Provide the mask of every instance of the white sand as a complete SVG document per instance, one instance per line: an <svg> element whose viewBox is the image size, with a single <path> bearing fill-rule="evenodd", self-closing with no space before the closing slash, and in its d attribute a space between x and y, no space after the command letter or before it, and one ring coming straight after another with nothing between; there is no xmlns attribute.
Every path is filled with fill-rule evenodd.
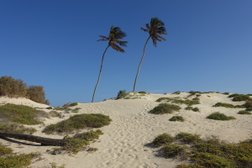
<svg viewBox="0 0 252 168"><path fill-rule="evenodd" d="M193 106L199 108L201 112L185 111L185 105L181 105L182 109L178 112L172 114L156 115L150 114L147 112L160 103L154 102L160 97L186 97L189 93L181 93L180 95L166 94L168 95L156 94L147 95L139 99L108 100L104 102L94 103L79 103L77 107L82 108L78 114L85 113L101 113L109 116L112 120L111 124L100 129L104 132L98 141L90 145L98 150L91 153L83 151L75 155L71 156L65 154L53 155L46 153L46 149L52 149L52 147L39 147L19 145L0 140L3 144L9 144L16 152L27 153L36 151L41 153L41 159L32 164L31 168L50 168L50 163L54 162L58 165L64 164L66 168L168 168L173 168L179 163L177 160L160 158L155 156L155 150L144 146L153 140L158 134L167 133L174 135L180 132L186 132L199 134L203 138L212 136L216 136L220 139L229 142L237 142L252 138L252 116L246 115L238 115L237 112L242 109L235 109L219 107L211 107L218 102L223 102L235 104L241 104L245 102L232 102L226 95L214 93L203 94L199 97L201 104ZM217 111L233 116L237 119L228 121L218 121L206 119L206 116ZM180 115L184 117L185 122L173 122L167 121L174 115ZM59 121L60 119L47 120L46 124ZM39 132L36 135L46 136ZM42 125L37 127L42 129ZM53 137L60 137L58 136L50 136ZM68 114L66 118L70 116Z"/></svg>
<svg viewBox="0 0 252 168"><path fill-rule="evenodd" d="M19 105L24 105L36 108L44 108L49 107L48 105L35 102L29 99L25 98L14 98L4 97L0 97L0 105L3 104L7 104L7 103Z"/></svg>

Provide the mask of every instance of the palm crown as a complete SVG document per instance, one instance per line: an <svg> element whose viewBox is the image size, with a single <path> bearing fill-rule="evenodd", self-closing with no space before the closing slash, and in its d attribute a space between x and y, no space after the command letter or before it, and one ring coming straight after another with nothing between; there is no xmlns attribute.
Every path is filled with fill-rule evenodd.
<svg viewBox="0 0 252 168"><path fill-rule="evenodd" d="M163 41L167 40L161 36L166 34L166 30L165 25L162 21L157 18L151 18L151 19L150 23L147 23L144 28L143 26L141 29L144 31L149 33L149 37L152 39L154 46L156 46L158 41Z"/></svg>
<svg viewBox="0 0 252 168"><path fill-rule="evenodd" d="M127 46L127 41L123 41L122 39L127 35L118 27L111 26L110 31L108 36L100 35L99 37L101 38L97 41L108 41L108 45L114 49L119 52L124 52L124 50L125 49L121 48Z"/></svg>

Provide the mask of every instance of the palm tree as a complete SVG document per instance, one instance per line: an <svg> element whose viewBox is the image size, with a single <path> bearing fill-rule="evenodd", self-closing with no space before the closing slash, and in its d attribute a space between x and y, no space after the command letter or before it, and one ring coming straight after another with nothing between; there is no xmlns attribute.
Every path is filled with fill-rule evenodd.
<svg viewBox="0 0 252 168"><path fill-rule="evenodd" d="M92 98L92 102L94 102L94 99L97 87L99 83L100 78L103 66L104 58L107 51L110 47L119 52L124 52L124 49L121 47L126 47L127 45L127 41L123 41L122 39L127 36L126 35L120 28L121 27L117 27L111 26L110 31L108 36L100 35L99 37L101 38L97 41L105 41L107 42L107 46L104 51L101 60L100 69L97 81L94 89Z"/></svg>
<svg viewBox="0 0 252 168"><path fill-rule="evenodd" d="M142 65L145 54L146 47L149 40L152 39L153 44L156 48L157 42L165 41L165 38L161 36L166 34L166 30L165 25L160 19L156 18L151 18L151 19L150 23L147 23L144 28L143 26L141 29L149 34L147 40L146 40L143 48L143 52L139 63L138 66L137 71L134 82L133 88L133 92L135 92L136 87L136 83L140 72L141 66Z"/></svg>

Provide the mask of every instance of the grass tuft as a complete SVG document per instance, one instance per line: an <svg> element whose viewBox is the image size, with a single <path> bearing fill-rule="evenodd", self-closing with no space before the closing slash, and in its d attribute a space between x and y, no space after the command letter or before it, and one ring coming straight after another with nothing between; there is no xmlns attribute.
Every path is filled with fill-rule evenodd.
<svg viewBox="0 0 252 168"><path fill-rule="evenodd" d="M171 104L163 103L160 104L152 109L152 110L149 111L149 113L156 114L166 114L166 113L170 114L174 112L175 111L179 111L181 108L179 106Z"/></svg>
<svg viewBox="0 0 252 168"><path fill-rule="evenodd" d="M188 106L184 109L187 110L191 110L195 112L199 112L199 108L190 106Z"/></svg>
<svg viewBox="0 0 252 168"><path fill-rule="evenodd" d="M43 132L48 134L57 133L70 133L76 130L82 129L85 128L99 128L106 125L109 125L111 120L108 116L101 114L80 114L82 115L77 115L73 116L68 119L55 124L52 124L46 127L43 131Z"/></svg>
<svg viewBox="0 0 252 168"><path fill-rule="evenodd" d="M251 115L251 112L244 110L242 110L238 112L238 114L245 115Z"/></svg>
<svg viewBox="0 0 252 168"><path fill-rule="evenodd" d="M42 123L38 120L39 116L46 116L46 113L42 111L39 111L31 107L22 105L6 104L2 106L0 106L0 119L2 119L4 121L13 122L21 124L32 125L38 124Z"/></svg>
<svg viewBox="0 0 252 168"><path fill-rule="evenodd" d="M200 140L200 139L199 135L193 134L182 132L178 134L175 136L175 139L183 143L188 144L195 144L199 142Z"/></svg>
<svg viewBox="0 0 252 168"><path fill-rule="evenodd" d="M214 113L213 113L208 116L207 115L207 119L218 120L222 120L223 121L228 120L232 120L236 118L232 116L226 116L225 114L217 112L216 112Z"/></svg>
<svg viewBox="0 0 252 168"><path fill-rule="evenodd" d="M184 120L185 119L181 116L174 116L170 118L169 121L178 121L183 122Z"/></svg>
<svg viewBox="0 0 252 168"><path fill-rule="evenodd" d="M8 123L2 124L1 122L0 126L0 130L1 132L14 133L19 133L32 134L37 131L36 130L35 128L29 128L25 127L22 125L12 123Z"/></svg>
<svg viewBox="0 0 252 168"><path fill-rule="evenodd" d="M155 147L158 147L163 146L163 145L172 143L174 140L174 138L168 134L164 133L165 134L162 134L156 137L151 144Z"/></svg>
<svg viewBox="0 0 252 168"><path fill-rule="evenodd" d="M232 104L226 103L217 102L219 103L217 103L214 105L212 106L215 107L220 107L230 108L234 108L238 107Z"/></svg>

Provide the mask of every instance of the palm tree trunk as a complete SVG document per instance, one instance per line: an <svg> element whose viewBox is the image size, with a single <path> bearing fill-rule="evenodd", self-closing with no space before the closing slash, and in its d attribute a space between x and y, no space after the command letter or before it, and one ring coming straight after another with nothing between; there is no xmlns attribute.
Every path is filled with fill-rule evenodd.
<svg viewBox="0 0 252 168"><path fill-rule="evenodd" d="M0 132L0 138L12 138L21 140L25 140L27 141L39 143L43 146L64 146L65 144L65 140L63 139L54 139L41 137L32 135L24 134L14 133L10 133Z"/></svg>
<svg viewBox="0 0 252 168"><path fill-rule="evenodd" d="M146 41L144 45L142 56L140 61L138 65L137 71L134 82L133 88L133 92L135 92L136 84L138 77L140 72L141 66L142 65L145 54L146 47L148 42L150 38L150 36L149 36Z"/></svg>
<svg viewBox="0 0 252 168"><path fill-rule="evenodd" d="M101 62L100 69L97 81L94 89L92 97L92 101L90 102L94 102L94 99L97 87L99 83L100 78L103 66L104 58L107 51L107 49L111 46L108 45L104 51L102 57Z"/></svg>

